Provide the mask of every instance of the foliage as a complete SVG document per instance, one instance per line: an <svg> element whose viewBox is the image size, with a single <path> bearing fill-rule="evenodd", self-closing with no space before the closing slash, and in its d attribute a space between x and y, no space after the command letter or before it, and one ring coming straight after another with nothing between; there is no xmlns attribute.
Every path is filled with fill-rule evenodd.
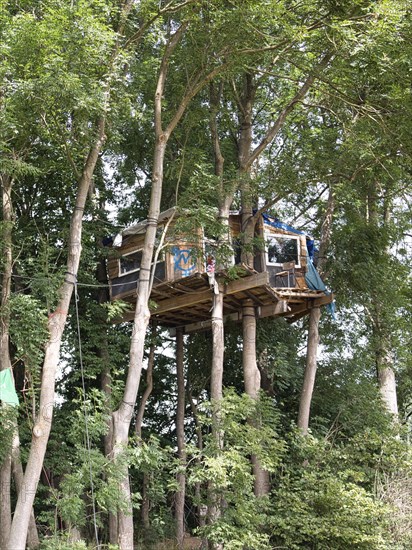
<svg viewBox="0 0 412 550"><path fill-rule="evenodd" d="M218 428L224 433L224 441L222 450L217 446L215 437L211 435L206 440L199 465L194 467L190 475L190 484L200 483L206 486L212 484L217 497L225 503L221 516L217 521L201 530L202 534L215 543L224 543L226 548L236 549L245 547L258 549L269 548L269 537L263 528L267 521L268 499L255 497L253 490L253 477L249 458L252 454L257 457L264 468L268 471L274 472L279 464L285 451L285 443L277 437L276 428L278 417L271 402L263 397L257 402L246 395L239 396L232 390L228 390L221 404L221 423ZM203 419L206 424L210 424L210 418L207 414Z"/></svg>
<svg viewBox="0 0 412 550"><path fill-rule="evenodd" d="M270 521L274 543L296 549L308 546L314 546L320 549L335 548L339 549L352 548L373 549L393 547L393 540L388 529L388 524L392 510L377 499L371 490L373 483L365 484L365 466L371 459L369 452L363 452L356 462L350 455L350 441L347 448L339 445L334 447L326 440L319 440L298 436L292 443L291 462L282 469L276 481L277 486L274 492ZM382 452L387 446L383 439L379 437L379 444ZM371 440L367 433L358 438L363 441ZM388 448L391 458L396 460L396 454ZM375 456L375 473L378 465L379 456Z"/></svg>
<svg viewBox="0 0 412 550"><path fill-rule="evenodd" d="M0 410L0 418L2 430L1 428L0 433L0 464L2 464L4 460L8 455L11 448L12 442L16 424L16 412L14 407L10 406L6 406L2 404Z"/></svg>
<svg viewBox="0 0 412 550"><path fill-rule="evenodd" d="M149 501L154 511L149 531L140 530L140 538L147 543L167 538L172 535L174 530L169 501L169 497L177 488L175 475L179 466L179 462L175 457L172 449L168 447L162 447L158 438L153 435L146 441L132 440L128 450L129 463L133 471L145 476L146 490L146 497ZM135 506L139 508L141 501L141 495L135 495Z"/></svg>

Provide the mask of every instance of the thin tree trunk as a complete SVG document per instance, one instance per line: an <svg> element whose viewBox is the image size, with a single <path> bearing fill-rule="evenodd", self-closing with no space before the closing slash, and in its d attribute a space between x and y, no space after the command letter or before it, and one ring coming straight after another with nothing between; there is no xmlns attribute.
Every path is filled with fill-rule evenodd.
<svg viewBox="0 0 412 550"><path fill-rule="evenodd" d="M309 427L310 414L310 410L314 387L317 367L317 355L319 339L319 323L321 315L321 311L319 307L310 309L306 360L306 364L302 391L301 392L298 417L297 425L303 435L307 435Z"/></svg>
<svg viewBox="0 0 412 550"><path fill-rule="evenodd" d="M373 330L375 334L375 342L377 343L376 362L379 390L384 404L388 412L393 415L394 420L398 420L397 386L394 368L394 355L391 342L391 329L387 322L383 320L383 316L381 312L381 307L380 300L376 298L375 311L375 317L373 325ZM391 202L390 193L386 193L384 198L383 223L385 227L389 224L391 216ZM376 204L377 200L375 188L373 193L369 194L370 207L372 212L371 217L371 222L379 225L379 220L377 219ZM382 252L389 256L390 250L389 246Z"/></svg>
<svg viewBox="0 0 412 550"><path fill-rule="evenodd" d="M149 287L152 256L155 242L157 225L160 209L160 203L162 187L164 154L167 140L166 136L162 134L157 137L150 206L142 260L140 269L139 286L131 341L129 367L123 399L117 411L112 413L113 425L113 438L114 448L113 453L114 459L122 454L127 445L129 430L139 387L141 374L146 332L150 317L150 312L148 306L150 291ZM119 533L118 538L118 543L121 550L133 550L133 523L130 486L128 472L126 466L120 485L120 489L127 507L127 511L119 511L118 516Z"/></svg>
<svg viewBox="0 0 412 550"><path fill-rule="evenodd" d="M11 456L8 452L0 468L0 488L1 492L0 507L0 550L6 550L6 545L10 534L11 522L11 498L10 494L11 484Z"/></svg>
<svg viewBox="0 0 412 550"><path fill-rule="evenodd" d="M106 320L102 319L99 328L101 335L100 345L96 353L102 362L101 389L105 397L105 412L109 415L112 409L111 405L112 387L112 382L110 362L109 344L107 333ZM96 277L98 281L102 286L99 291L98 296L98 304L106 304L110 299L110 297L107 286L108 284L106 267L106 263L103 258L99 263L97 269ZM110 512L108 514L108 535L109 543L115 545L118 537L117 514ZM110 418L107 422L107 432L104 436L103 441L105 457L109 457L113 448L112 439L112 424ZM101 205L99 210L103 211L103 206ZM96 239L101 239L99 234Z"/></svg>
<svg viewBox="0 0 412 550"><path fill-rule="evenodd" d="M242 305L243 335L243 352L242 356L245 388L246 393L253 399L258 399L261 383L261 379L259 370L257 366L256 353L256 318L254 306L252 300L245 300ZM269 473L263 469L257 456L252 456L252 463L254 475L254 492L257 497L267 495L270 490L270 482Z"/></svg>
<svg viewBox="0 0 412 550"><path fill-rule="evenodd" d="M196 428L197 440L197 446L201 456L203 449L203 437L196 406L193 399L192 393L190 387L190 381L189 376L187 384L188 389L187 393L190 406L195 424ZM196 499L199 504L198 507L198 519L200 529L206 525L207 514L208 510L206 505L201 504L201 485L198 481L195 486L195 493ZM199 465L201 461L200 455L197 459Z"/></svg>
<svg viewBox="0 0 412 550"><path fill-rule="evenodd" d="M33 436L22 487L19 493L14 515L7 550L24 550L26 541L31 512L43 463L50 432L53 410L56 371L59 360L61 342L74 285L77 275L80 260L82 227L82 218L90 184L98 157L105 139L104 130L105 126L103 118L99 122L99 136L89 153L78 186L75 208L72 215L68 248L67 273L59 293L59 301L56 309L49 317L48 327L49 331L49 338L45 348L45 356L43 365L39 409L33 430Z"/></svg>
<svg viewBox="0 0 412 550"><path fill-rule="evenodd" d="M11 195L12 187L12 180L6 176L2 176L2 216L4 225L3 232L3 270L1 304L2 313L0 335L0 370L11 367L11 362L9 348L9 326L10 320L9 303L11 292L12 262L12 199ZM0 529L0 548L5 548L10 535L11 523L11 501L10 496L11 476L13 472L17 494L22 489L23 471L20 459L20 445L18 431L17 419L10 421L10 429L14 431L10 451L0 469L1 496ZM27 540L27 547L36 548L39 544L37 529L32 508L31 512Z"/></svg>
<svg viewBox="0 0 412 550"><path fill-rule="evenodd" d="M15 483L17 494L21 491L23 486L24 474L20 454L20 441L17 429L16 430L13 438L12 451L12 471ZM33 508L32 508L30 516L27 538L27 546L30 550L38 547L40 543Z"/></svg>
<svg viewBox="0 0 412 550"><path fill-rule="evenodd" d="M148 360L148 364L146 374L146 387L139 405L139 409L136 418L135 432L138 437L141 438L142 424L145 410L147 402L153 390L153 375L156 343L155 342L156 333L156 329L153 324L152 336L152 340L150 346Z"/></svg>
<svg viewBox="0 0 412 550"><path fill-rule="evenodd" d="M152 340L150 346L146 376L146 387L141 400L136 418L135 433L141 439L142 424L147 401L148 401L153 389L153 376L155 353L155 340L156 330L153 325ZM150 519L149 515L150 505L150 501L148 492L149 484L149 476L144 472L142 483L142 493L141 516L142 522L145 532L147 532L150 526Z"/></svg>
<svg viewBox="0 0 412 550"><path fill-rule="evenodd" d="M192 96L186 97L166 130L162 129L162 100L170 57L187 25L182 25L172 36L166 48L161 65L155 95L155 145L152 184L150 203L139 277L138 290L130 349L129 368L123 398L117 411L112 412L113 438L113 455L115 459L121 455L127 446L130 425L136 401L140 381L145 341L146 331L150 318L150 313L148 305L150 294L151 268L156 236L162 191L164 160L167 143L171 133L183 114ZM122 480L119 484L119 488L126 506L126 511L120 510L118 514L118 544L121 550L133 550L133 522L130 485L127 464L124 468Z"/></svg>
<svg viewBox="0 0 412 550"><path fill-rule="evenodd" d="M239 174L241 182L242 200L242 226L243 238L242 263L254 268L254 259L253 242L255 227L255 218L253 214L253 206L250 176L251 165L249 161L252 147L252 125L253 107L256 91L256 84L251 74L245 73L244 78L243 94L239 101L239 123L240 127L239 150ZM245 390L248 395L254 400L258 399L260 388L260 373L257 367L256 350L256 313L251 300L245 300L242 306L243 346L243 352L242 356ZM263 469L257 457L252 455L252 464L254 476L254 491L256 496L262 496L268 494L270 489L269 473Z"/></svg>
<svg viewBox="0 0 412 550"><path fill-rule="evenodd" d="M212 351L211 384L210 391L212 406L212 430L216 445L217 452L223 448L223 433L221 425L221 402L223 395L224 342L223 307L223 294L219 293L216 283L213 287L214 294L212 312L212 336L213 346ZM217 115L220 103L221 88L217 88L214 82L210 83L210 115L209 119L214 157L215 173L220 179L221 203L219 209L219 219L225 228L221 239L225 245L229 242L229 210L231 199L225 201L223 189L223 178L224 158L221 151L217 122ZM218 488L210 481L208 487L208 497L207 520L209 524L213 524L221 515L221 500L218 493ZM222 545L216 545L215 549L219 549ZM202 521L200 509L199 521Z"/></svg>
<svg viewBox="0 0 412 550"><path fill-rule="evenodd" d="M217 452L223 448L223 443L224 433L222 428L221 407L221 403L223 396L223 375L224 353L224 335L223 312L223 293L219 293L214 295L212 314L212 337L213 341L212 358L211 381L210 391L212 407L212 432L215 442ZM211 481L208 488L209 499L208 514L208 523L212 524L217 521L221 514L221 499L219 493L219 488ZM213 550L220 550L224 547L220 544L212 545Z"/></svg>
<svg viewBox="0 0 412 550"><path fill-rule="evenodd" d="M305 369L303 385L300 399L297 425L304 436L308 434L310 419L310 411L314 388L317 368L317 359L319 340L319 326L321 315L321 308L311 308L309 316L309 326ZM330 186L329 191L327 208L322 226L319 253L318 271L322 274L326 261L326 253L331 237L333 216L335 203L334 195L332 186Z"/></svg>
<svg viewBox="0 0 412 550"><path fill-rule="evenodd" d="M185 413L185 388L184 365L184 347L183 331L177 328L176 337L176 356L178 400L177 404L176 425L178 456L180 464L180 470L177 475L177 479L178 489L175 496L175 506L176 536L177 542L179 549L183 549L185 529L185 513L186 466L185 429L184 425Z"/></svg>
<svg viewBox="0 0 412 550"><path fill-rule="evenodd" d="M2 234L3 240L1 250L3 259L2 266L3 276L2 274L0 332L0 371L7 369L11 369L11 364L9 348L9 332L10 318L9 305L11 289L12 263L12 200L11 196L12 184L11 178L4 174L0 175L2 194ZM11 500L10 496L11 482L11 445L0 468L0 494L1 498L0 507L0 547L5 549L10 534L11 524ZM13 430L13 423L10 418L8 429ZM12 407L3 403L2 407L6 410Z"/></svg>

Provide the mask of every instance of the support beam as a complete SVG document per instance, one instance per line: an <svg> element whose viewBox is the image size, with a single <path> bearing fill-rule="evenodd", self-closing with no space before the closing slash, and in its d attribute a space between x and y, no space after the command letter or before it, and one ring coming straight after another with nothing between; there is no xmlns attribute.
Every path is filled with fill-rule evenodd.
<svg viewBox="0 0 412 550"><path fill-rule="evenodd" d="M213 295L211 289L207 288L208 289L192 292L188 292L182 295L158 302L157 307L152 309L152 313L154 316L178 309L182 307L187 307L210 300L211 301ZM226 284L219 284L219 292L226 296L232 295L241 292L254 288L266 285L269 283L269 277L267 272L257 274L232 281Z"/></svg>

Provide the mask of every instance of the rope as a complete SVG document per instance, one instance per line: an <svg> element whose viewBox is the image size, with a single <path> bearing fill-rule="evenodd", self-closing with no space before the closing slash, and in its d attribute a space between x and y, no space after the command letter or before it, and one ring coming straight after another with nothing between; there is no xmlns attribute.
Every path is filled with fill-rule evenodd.
<svg viewBox="0 0 412 550"><path fill-rule="evenodd" d="M84 408L85 430L86 441L89 463L89 473L91 489L91 494L93 517L95 536L97 547L96 545L97 550L101 548L99 540L97 521L97 517L95 499L93 478L91 456L91 444L90 440L87 407L86 392L83 360L82 351L80 326L80 322L78 304L79 298L77 286L77 279L74 275L74 281L75 307L77 327L77 331L79 352L79 361L80 365Z"/></svg>

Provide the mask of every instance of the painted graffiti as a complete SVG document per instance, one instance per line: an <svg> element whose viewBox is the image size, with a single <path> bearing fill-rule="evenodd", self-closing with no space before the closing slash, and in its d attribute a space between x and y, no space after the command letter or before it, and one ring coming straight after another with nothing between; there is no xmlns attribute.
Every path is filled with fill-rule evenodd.
<svg viewBox="0 0 412 550"><path fill-rule="evenodd" d="M181 249L175 246L172 250L173 253L174 269L175 272L180 272L183 276L187 276L191 274L196 268L196 263L197 262L193 261L192 249Z"/></svg>

